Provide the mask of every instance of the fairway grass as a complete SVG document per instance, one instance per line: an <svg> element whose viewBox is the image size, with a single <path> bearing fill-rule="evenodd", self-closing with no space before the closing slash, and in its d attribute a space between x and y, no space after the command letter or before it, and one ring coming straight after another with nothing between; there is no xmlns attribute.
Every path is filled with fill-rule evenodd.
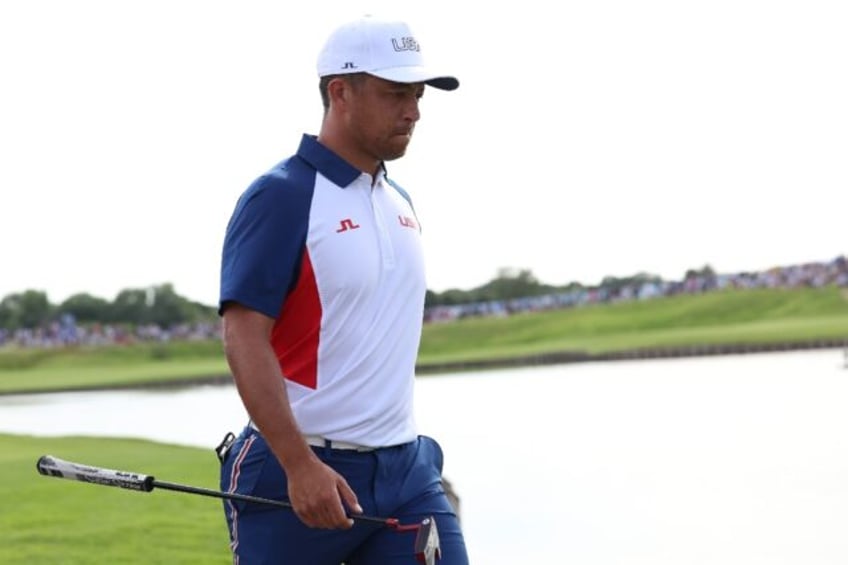
<svg viewBox="0 0 848 565"><path fill-rule="evenodd" d="M0 564L114 565L119 564L227 564L232 562L221 501L211 498L157 490L145 493L42 476L36 471L36 460L45 453L74 462L156 476L161 480L218 490L218 462L213 451L134 440L90 438L41 438L0 434L0 468L4 469L0 489L0 530L5 534L0 549Z"/></svg>

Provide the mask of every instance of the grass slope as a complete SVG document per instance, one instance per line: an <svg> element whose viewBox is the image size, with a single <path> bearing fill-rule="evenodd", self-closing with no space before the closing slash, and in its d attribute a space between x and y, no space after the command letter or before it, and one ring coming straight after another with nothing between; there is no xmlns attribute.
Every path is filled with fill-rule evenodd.
<svg viewBox="0 0 848 565"><path fill-rule="evenodd" d="M38 438L0 434L0 468L4 469L0 489L0 530L5 534L0 548L0 564L86 564L231 564L222 502L211 498L164 491L144 493L42 476L36 471L36 461L41 455L50 454L63 459L96 466L153 475L162 480L218 489L218 463L212 451L133 440L90 438Z"/></svg>
<svg viewBox="0 0 848 565"><path fill-rule="evenodd" d="M473 318L450 323L427 325L424 330L419 358L421 364L462 360L492 359L568 350L596 353L644 347L663 347L708 344L753 343L840 338L848 338L848 301L844 291L831 287L823 289L775 289L739 290L663 298L646 301L590 306L572 309L514 315L507 318Z"/></svg>
<svg viewBox="0 0 848 565"><path fill-rule="evenodd" d="M421 365L460 361L499 359L565 351L600 353L638 348L808 341L819 339L848 339L848 291L834 287L819 289L776 289L734 290L543 312L518 314L504 318L475 318L425 326L418 360ZM229 374L220 341L194 343L145 344L107 348L70 348L51 350L0 350L0 392L43 390L167 382Z"/></svg>
<svg viewBox="0 0 848 565"><path fill-rule="evenodd" d="M220 341L178 342L166 344L140 344L109 347L89 347L50 349L15 349L0 351L0 392L45 390L167 382L203 377L225 375L229 373Z"/></svg>

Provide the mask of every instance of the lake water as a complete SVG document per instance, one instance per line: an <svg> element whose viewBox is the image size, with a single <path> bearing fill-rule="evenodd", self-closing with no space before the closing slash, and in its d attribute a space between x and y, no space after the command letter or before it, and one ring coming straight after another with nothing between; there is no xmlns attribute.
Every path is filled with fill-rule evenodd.
<svg viewBox="0 0 848 565"><path fill-rule="evenodd" d="M648 564L652 565L737 564L848 564L848 373L840 350L810 352L566 365L425 377L418 381L416 402L420 431L437 438L446 451L445 474L461 497L461 515L473 564ZM247 420L233 386L202 386L181 390L72 393L0 397L0 431L36 435L82 434L138 437L193 446L213 447L227 430L238 431ZM129 469L155 475L156 469ZM179 483L178 476L160 479Z"/></svg>

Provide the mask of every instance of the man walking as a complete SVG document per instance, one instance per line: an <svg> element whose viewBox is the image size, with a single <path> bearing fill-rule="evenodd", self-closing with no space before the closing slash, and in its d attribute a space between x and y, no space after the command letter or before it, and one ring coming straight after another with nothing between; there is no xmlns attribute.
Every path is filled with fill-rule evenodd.
<svg viewBox="0 0 848 565"><path fill-rule="evenodd" d="M442 563L467 565L468 559L458 520L441 486L442 452L436 440L417 434L413 414L414 369L421 332L426 287L418 221L408 194L387 177L385 163L404 155L420 115L419 102L427 86L453 91L459 84L455 77L431 71L424 63L419 42L406 23L365 17L341 26L330 35L318 58L319 89L325 109L318 137L303 135L297 152L254 181L238 201L227 228L222 259L220 306L227 359L250 421L226 455L221 476L222 490L290 501L295 512L235 502L224 503L235 563L278 563L311 565L416 563L409 536L349 517L360 513L398 518L401 523L418 523L433 515L441 538Z"/></svg>

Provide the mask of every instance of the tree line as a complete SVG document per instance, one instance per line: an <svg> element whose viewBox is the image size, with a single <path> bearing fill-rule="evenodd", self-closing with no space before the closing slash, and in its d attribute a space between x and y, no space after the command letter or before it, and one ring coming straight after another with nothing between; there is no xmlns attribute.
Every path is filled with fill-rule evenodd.
<svg viewBox="0 0 848 565"><path fill-rule="evenodd" d="M529 269L500 268L493 279L485 284L470 290L452 289L437 293L427 290L425 307L448 306L480 302L497 301L548 295L556 293L592 288L615 292L625 287L650 282L663 282L660 276L643 273L638 273L631 276L622 277L606 276L598 286L590 287L578 282L572 282L565 285L557 286L540 282ZM685 272L684 279L698 277L715 277L715 270L707 265L698 269L690 269Z"/></svg>
<svg viewBox="0 0 848 565"><path fill-rule="evenodd" d="M216 321L218 308L190 300L176 293L171 283L156 286L124 289L111 301L85 293L73 295L59 304L51 304L45 291L29 290L7 295L0 302L0 329L12 330L43 327L70 315L77 324L123 324L133 326L153 324L166 328L181 324ZM501 268L492 280L478 287L468 290L450 289L440 293L428 290L425 299L425 307L447 306L470 303L540 296L552 293L587 288L576 281L560 287L540 282L529 269ZM613 290L638 282L661 281L658 276L641 273L630 277L605 277L598 288ZM715 274L708 265L701 269L687 271L686 276Z"/></svg>
<svg viewBox="0 0 848 565"><path fill-rule="evenodd" d="M124 324L134 326L153 324L165 328L181 324L214 320L217 315L216 309L187 299L177 294L170 283L156 286L123 290L111 301L85 293L73 295L59 304L51 304L45 291L29 290L7 295L0 302L0 329L12 330L42 327L70 316L77 324Z"/></svg>

